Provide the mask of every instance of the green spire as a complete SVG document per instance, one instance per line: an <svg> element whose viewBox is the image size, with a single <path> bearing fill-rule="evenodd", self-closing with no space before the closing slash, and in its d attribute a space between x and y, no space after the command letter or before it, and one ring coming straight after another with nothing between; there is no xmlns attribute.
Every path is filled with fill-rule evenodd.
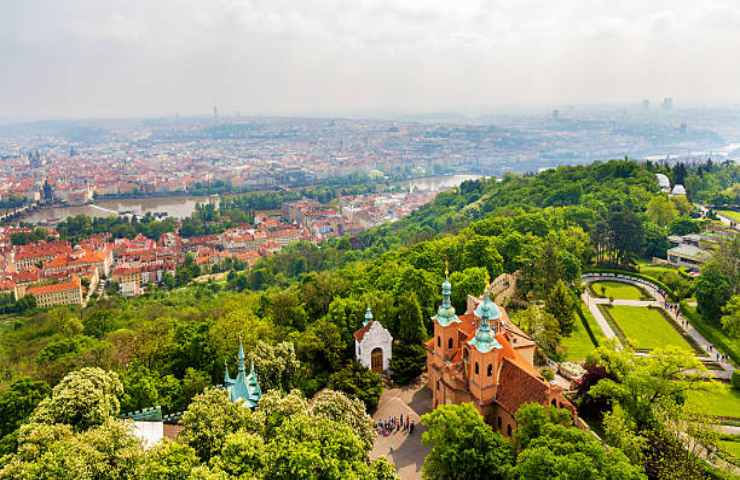
<svg viewBox="0 0 740 480"><path fill-rule="evenodd" d="M250 360L250 369L249 373L246 372L245 363L245 357L243 345L240 337L240 343L238 356L239 364L239 369L237 377L233 379L229 377L228 368L226 368L224 380L225 386L229 394L229 398L234 402L241 400L250 408L255 408L259 402L262 395L254 365L253 359Z"/></svg>
<svg viewBox="0 0 740 480"><path fill-rule="evenodd" d="M228 369L228 363L225 359L224 362L225 369L224 380L224 384L227 385L233 383L233 379L231 379Z"/></svg>
<svg viewBox="0 0 740 480"><path fill-rule="evenodd" d="M459 323L460 321L457 316L450 300L452 289L447 268L445 269L445 279L442 284L442 295L443 299L441 304L438 308L437 315L432 319L438 322L441 326L445 327L453 323Z"/></svg>
<svg viewBox="0 0 740 480"><path fill-rule="evenodd" d="M369 322L373 320L373 315L370 306L367 306L364 317L363 326L366 326Z"/></svg>
<svg viewBox="0 0 740 480"><path fill-rule="evenodd" d="M238 369L239 373L244 373L245 371L245 355L242 340L240 335L239 340L238 365Z"/></svg>
<svg viewBox="0 0 740 480"><path fill-rule="evenodd" d="M474 347L481 353L486 353L494 349L498 349L502 348L500 344L495 337L496 333L495 329L491 329L489 321L498 319L500 316L500 312L497 306L490 298L490 290L486 289L483 300L478 306L474 313L479 319L479 324L474 338L467 343Z"/></svg>

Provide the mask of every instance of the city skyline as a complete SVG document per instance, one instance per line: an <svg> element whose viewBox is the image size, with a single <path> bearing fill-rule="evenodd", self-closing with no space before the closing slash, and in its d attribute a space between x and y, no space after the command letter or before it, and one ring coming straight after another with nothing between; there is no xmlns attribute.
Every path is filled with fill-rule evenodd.
<svg viewBox="0 0 740 480"><path fill-rule="evenodd" d="M739 104L740 94L735 87L740 65L726 61L739 47L740 5L724 0L701 6L693 2L619 2L518 2L514 4L479 2L375 2L344 4L335 1L285 2L214 1L100 2L31 0L5 3L0 10L0 49L8 74L0 84L1 119L7 120L55 118L111 118L206 114L217 104L221 115L340 116L348 115L387 116L398 114L449 112L477 115L505 109L529 109L563 105L625 104L638 106L645 98L656 110L665 96L675 98L676 107Z"/></svg>

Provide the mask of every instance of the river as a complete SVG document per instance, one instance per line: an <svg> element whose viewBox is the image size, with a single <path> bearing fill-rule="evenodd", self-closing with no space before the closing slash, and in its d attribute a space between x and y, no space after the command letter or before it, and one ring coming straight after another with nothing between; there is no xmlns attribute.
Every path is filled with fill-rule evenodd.
<svg viewBox="0 0 740 480"><path fill-rule="evenodd" d="M39 209L24 217L22 221L32 223L55 223L68 217L82 214L92 217L106 217L115 216L120 213L131 212L141 216L149 212L153 213L162 212L168 216L180 219L190 216L194 210L197 203L206 203L210 197L204 196L181 196L169 196L138 198L112 199L98 200L93 204L79 206L57 207L48 207Z"/></svg>
<svg viewBox="0 0 740 480"><path fill-rule="evenodd" d="M165 213L170 217L181 219L190 216L195 209L196 204L206 202L212 197L178 195L180 196L162 196L154 197L98 200L93 204L79 206L57 207L47 207L41 208L25 216L22 221L34 224L45 223L55 223L63 220L68 217L82 214L92 217L108 217L117 215L124 212L132 212L138 215L143 215L149 212L153 213L161 212ZM405 187L413 186L413 189L437 191L448 189L460 185L463 181L480 178L480 175L468 175L460 174L456 175L426 177L402 182Z"/></svg>

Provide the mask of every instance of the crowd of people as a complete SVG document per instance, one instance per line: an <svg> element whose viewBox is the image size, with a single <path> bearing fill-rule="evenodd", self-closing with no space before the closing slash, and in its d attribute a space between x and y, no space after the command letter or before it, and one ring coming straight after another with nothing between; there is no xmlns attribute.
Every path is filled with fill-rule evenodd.
<svg viewBox="0 0 740 480"><path fill-rule="evenodd" d="M399 417L390 417L383 421L376 422L376 428L379 435L388 436L394 433L403 431L413 435L415 424L408 414L405 418L402 413Z"/></svg>

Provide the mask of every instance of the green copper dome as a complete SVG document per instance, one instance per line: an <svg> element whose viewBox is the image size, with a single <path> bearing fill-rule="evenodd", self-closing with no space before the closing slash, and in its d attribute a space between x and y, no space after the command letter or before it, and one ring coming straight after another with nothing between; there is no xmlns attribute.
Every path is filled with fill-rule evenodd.
<svg viewBox="0 0 740 480"><path fill-rule="evenodd" d="M446 273L445 279L442 284L442 292L443 300L437 311L437 315L433 319L442 326L445 327L453 323L458 323L460 322L450 301L451 291L451 285Z"/></svg>
<svg viewBox="0 0 740 480"><path fill-rule="evenodd" d="M490 327L490 320L497 320L500 316L500 312L495 303L490 300L490 292L486 290L483 300L476 309L474 313L480 320L475 337L467 343L474 347L481 353L486 353L494 349L498 349L502 348L501 344L495 339L496 331Z"/></svg>
<svg viewBox="0 0 740 480"><path fill-rule="evenodd" d="M363 326L367 325L369 322L373 320L373 315L370 306L368 306L365 313L364 317Z"/></svg>
<svg viewBox="0 0 740 480"><path fill-rule="evenodd" d="M490 295L490 291L487 289L484 294L483 300L478 306L473 313L480 319L492 320L496 320L500 318L500 312L496 304L491 300Z"/></svg>

